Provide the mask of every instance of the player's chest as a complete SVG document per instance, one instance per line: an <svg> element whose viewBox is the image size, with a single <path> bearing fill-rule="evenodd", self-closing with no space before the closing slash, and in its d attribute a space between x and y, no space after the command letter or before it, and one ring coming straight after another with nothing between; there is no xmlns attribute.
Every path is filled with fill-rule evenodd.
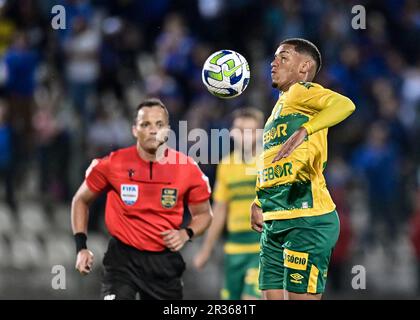
<svg viewBox="0 0 420 320"><path fill-rule="evenodd" d="M128 165L113 172L110 178L110 182L114 190L126 205L138 204L140 199L144 199L140 202L144 204L149 202L160 203L165 208L173 208L178 202L178 200L183 198L187 190L187 186L180 173L175 167L162 165L155 163L147 163L147 165Z"/></svg>
<svg viewBox="0 0 420 320"><path fill-rule="evenodd" d="M309 117L300 112L293 106L289 103L287 98L280 98L273 109L271 116L268 119L265 125L264 130L263 136L264 150L268 149L276 145L284 143L293 133L305 123L309 120Z"/></svg>

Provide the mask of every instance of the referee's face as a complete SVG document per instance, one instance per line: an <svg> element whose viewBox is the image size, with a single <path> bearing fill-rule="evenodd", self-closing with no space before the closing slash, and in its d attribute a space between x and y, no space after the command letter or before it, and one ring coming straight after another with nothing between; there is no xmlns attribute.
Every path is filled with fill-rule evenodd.
<svg viewBox="0 0 420 320"><path fill-rule="evenodd" d="M149 107L143 107L138 111L136 123L132 129L134 137L136 138L139 146L144 150L149 153L153 154L157 151L158 147L165 142L169 127L168 122L167 115L164 110L164 109L159 106L153 106Z"/></svg>

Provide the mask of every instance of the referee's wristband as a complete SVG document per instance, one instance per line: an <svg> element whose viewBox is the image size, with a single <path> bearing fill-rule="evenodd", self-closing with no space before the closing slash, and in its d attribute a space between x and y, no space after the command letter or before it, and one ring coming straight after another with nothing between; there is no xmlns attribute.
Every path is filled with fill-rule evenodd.
<svg viewBox="0 0 420 320"><path fill-rule="evenodd" d="M187 234L189 238L188 242L189 241L193 241L191 240L194 235L194 231L190 228L188 227L186 228L185 229Z"/></svg>
<svg viewBox="0 0 420 320"><path fill-rule="evenodd" d="M81 232L74 234L74 236L76 247L76 255L80 250L87 249L87 235L84 233Z"/></svg>

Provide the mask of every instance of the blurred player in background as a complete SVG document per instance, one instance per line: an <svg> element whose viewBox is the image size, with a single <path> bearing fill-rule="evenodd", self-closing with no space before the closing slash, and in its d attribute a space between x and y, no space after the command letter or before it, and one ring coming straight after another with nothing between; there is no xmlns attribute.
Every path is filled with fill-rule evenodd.
<svg viewBox="0 0 420 320"><path fill-rule="evenodd" d="M262 129L264 117L262 112L254 108L237 109L233 114L233 124L231 134L235 143L235 150L221 161L217 169L213 208L214 218L204 242L200 250L194 259L195 268L202 269L207 262L227 222L227 241L224 247L225 252L224 261L224 287L221 294L221 298L235 300L260 298L261 294L258 288L259 242L260 235L252 231L249 225L249 207L255 197L255 176L251 171L256 168L255 157L258 136L257 129Z"/></svg>
<svg viewBox="0 0 420 320"><path fill-rule="evenodd" d="M335 206L326 187L323 171L327 162L327 136L328 128L344 120L356 109L351 99L311 82L321 68L321 56L317 46L304 39L296 38L284 40L277 49L272 64L272 86L280 90L279 98L264 127L263 165L258 174L256 189L257 197L251 208L251 221L253 229L262 233L261 244L259 284L265 299L320 299L324 291L330 257L339 235L339 222Z"/></svg>
<svg viewBox="0 0 420 320"><path fill-rule="evenodd" d="M87 248L88 207L102 191L107 191L107 200L105 218L108 231L112 237L103 260L104 270L102 293L103 299L135 299L137 292L143 300L156 299L182 299L183 295L181 277L185 269L185 264L179 252L188 240L203 233L211 222L212 214L209 202L210 190L207 178L193 160L185 155L167 147L165 143L169 127L169 114L163 103L157 99L147 99L138 106L132 132L137 141L135 146L119 150L102 159L94 159L86 174L86 178L73 198L71 214L73 232L75 237L77 254L76 268L83 274L88 274L91 270L93 262L93 255ZM188 227L181 229L184 207L184 201L189 207L192 218Z"/></svg>

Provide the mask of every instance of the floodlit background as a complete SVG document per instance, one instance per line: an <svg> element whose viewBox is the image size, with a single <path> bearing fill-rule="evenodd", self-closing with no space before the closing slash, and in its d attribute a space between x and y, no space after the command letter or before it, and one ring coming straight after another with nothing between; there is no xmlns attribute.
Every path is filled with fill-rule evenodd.
<svg viewBox="0 0 420 320"><path fill-rule="evenodd" d="M270 0L117 0L113 1L63 0L0 0L0 299L99 299L101 261L108 237L103 225L104 197L97 201L91 211L88 243L96 258L95 272L84 278L74 271L75 251L70 225L70 202L92 158L104 156L112 150L132 144L130 129L133 108L146 96L157 96L163 100L171 113L171 127L176 130L179 120L187 120L189 129L229 128L229 113L235 108L251 105L262 109L267 117L277 98L277 92L270 87L270 63L279 42L286 37L304 37L317 44L323 55L323 68L316 82L349 96L357 106L356 113L343 123L329 131L329 158L326 173L329 189L337 205L341 220L341 236L333 256L325 299L418 298L420 294L420 3L416 0L352 1ZM242 96L226 101L211 96L201 83L201 66L210 53L220 49L232 49L246 56L251 68L251 83ZM202 239L186 244L183 254L188 266L185 275L185 299L218 299L222 282L223 256L221 242L209 264L202 273L193 270L191 260ZM66 269L66 290L54 290L51 285L53 265L63 265ZM365 5L367 30L352 29L352 6ZM53 30L51 8L62 4L66 10L66 30ZM366 271L366 290L353 290L352 285L352 266L362 265ZM202 165L202 169L214 184L215 165Z"/></svg>

